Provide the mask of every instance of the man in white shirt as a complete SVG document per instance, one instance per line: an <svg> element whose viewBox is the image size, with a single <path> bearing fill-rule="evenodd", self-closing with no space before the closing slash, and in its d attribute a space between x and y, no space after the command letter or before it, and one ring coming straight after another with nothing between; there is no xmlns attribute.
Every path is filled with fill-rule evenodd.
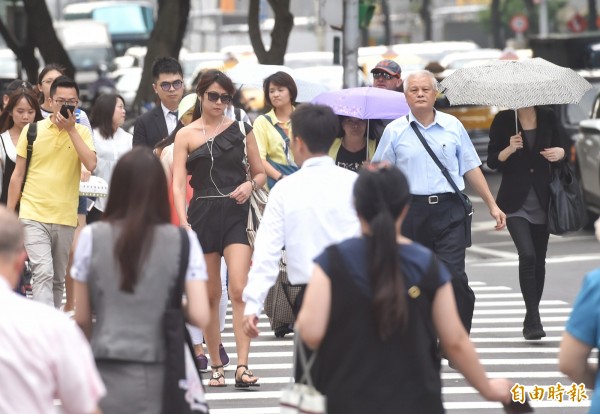
<svg viewBox="0 0 600 414"><path fill-rule="evenodd" d="M96 369L89 345L82 333L66 315L43 304L26 299L12 292L18 281L25 257L23 229L15 214L0 205L0 385L0 413L14 413L43 414L55 411L54 402L55 398L61 399L62 411L66 414L97 413L98 401L105 395L105 388Z"/></svg>
<svg viewBox="0 0 600 414"><path fill-rule="evenodd" d="M296 163L301 166L299 171L283 180L271 190L266 208L257 234L248 283L243 293L243 299L246 304L243 328L248 336L255 337L259 334L257 323L269 289L274 285L278 275L282 247L286 248L288 277L291 284L300 285L308 283L313 267L313 259L329 245L358 235L360 231L359 221L353 206L352 193L357 174L337 166L327 154L338 132L338 118L328 106L304 104L298 107L291 116L293 136L290 144Z"/></svg>

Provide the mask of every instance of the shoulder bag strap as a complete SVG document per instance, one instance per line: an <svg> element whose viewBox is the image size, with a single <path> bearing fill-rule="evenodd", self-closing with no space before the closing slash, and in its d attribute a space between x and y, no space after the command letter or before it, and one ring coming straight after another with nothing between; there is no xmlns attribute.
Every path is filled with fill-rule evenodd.
<svg viewBox="0 0 600 414"><path fill-rule="evenodd" d="M25 184L27 176L30 163L32 157L33 145L37 137L37 122L32 122L29 126L27 133L27 145L26 166L21 191L23 191Z"/></svg>
<svg viewBox="0 0 600 414"><path fill-rule="evenodd" d="M460 198L463 204L463 206L467 215L472 215L472 208L466 201L462 195L462 193L452 179L446 167L444 166L426 141L415 122L416 121L411 121L410 125L420 141L432 159L438 167L455 192ZM408 120L408 114L407 116L407 122Z"/></svg>
<svg viewBox="0 0 600 414"><path fill-rule="evenodd" d="M179 230L181 241L181 249L178 273L176 282L171 299L170 308L173 309L181 308L182 304L182 296L184 291L185 277L187 271L189 260L189 252L190 248L189 237L185 228L179 228Z"/></svg>
<svg viewBox="0 0 600 414"><path fill-rule="evenodd" d="M285 150L286 158L288 155L288 151L290 143L289 137L285 134L284 130L277 124L273 124L272 120L268 115L264 114L263 116L269 121L269 124L273 126L276 131L280 134L285 143Z"/></svg>
<svg viewBox="0 0 600 414"><path fill-rule="evenodd" d="M1 159L0 157L0 166L3 174L5 171L5 165L6 161L5 161L8 157L8 156L4 140L4 139L1 134L0 137L0 141L2 145L4 153L4 159ZM6 133L10 139L10 134L7 129Z"/></svg>

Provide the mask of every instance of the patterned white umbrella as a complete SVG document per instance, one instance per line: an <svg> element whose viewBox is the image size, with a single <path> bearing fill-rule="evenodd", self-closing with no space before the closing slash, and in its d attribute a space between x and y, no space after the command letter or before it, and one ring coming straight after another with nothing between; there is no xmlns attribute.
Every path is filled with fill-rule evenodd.
<svg viewBox="0 0 600 414"><path fill-rule="evenodd" d="M491 61L482 65L458 69L441 82L442 90L449 101L451 105L466 105L470 104L498 106L515 110L521 108L542 105L578 103L586 91L593 87L590 83L571 69L559 66L540 58L521 60L503 60Z"/></svg>

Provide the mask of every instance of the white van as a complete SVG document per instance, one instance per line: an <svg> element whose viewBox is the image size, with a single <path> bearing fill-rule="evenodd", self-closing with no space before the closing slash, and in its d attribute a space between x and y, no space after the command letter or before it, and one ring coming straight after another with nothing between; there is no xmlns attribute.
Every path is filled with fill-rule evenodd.
<svg viewBox="0 0 600 414"><path fill-rule="evenodd" d="M80 88L80 100L85 108L87 103L91 101L92 97L90 96L89 85L93 82L98 79L98 70L104 67L106 71L114 69L114 65L113 61L115 56L109 32L105 24L97 21L85 20L59 21L54 23L55 31L76 70L75 80Z"/></svg>
<svg viewBox="0 0 600 414"><path fill-rule="evenodd" d="M75 3L65 6L63 10L63 20L71 20L90 19L106 24L117 56L122 56L130 46L145 46L154 27L154 7L152 2L141 0L114 0L112 1L92 1Z"/></svg>

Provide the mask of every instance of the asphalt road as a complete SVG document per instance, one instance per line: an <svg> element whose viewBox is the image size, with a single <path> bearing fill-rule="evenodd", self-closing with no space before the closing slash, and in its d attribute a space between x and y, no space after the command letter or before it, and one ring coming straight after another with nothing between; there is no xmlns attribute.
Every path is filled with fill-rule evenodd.
<svg viewBox="0 0 600 414"><path fill-rule="evenodd" d="M523 316L525 311L518 284L518 260L515 249L507 230L498 232L493 229L493 222L481 200L472 196L476 211L473 223L473 246L467 252L467 272L477 297L477 301L471 338L490 377L506 377L524 386L527 393L536 385L546 393L543 397L530 403L537 412L550 413L584 414L589 408L589 400L573 401L565 392L570 389L572 383L557 370L557 354L564 325L585 273L600 265L600 246L591 232L582 231L562 237L551 237L548 252L546 286L540 309L547 337L534 343L524 340L521 333ZM219 389L207 389L207 397L213 414L260 414L279 413L278 400L281 390L289 382L292 366L292 339L289 335L282 339L276 339L269 328L268 321L263 315L260 324L262 331L261 336L251 344L250 366L261 379L261 387L248 391L236 390L233 386L235 359L230 313L223 339L232 359L232 365L226 371L228 387ZM474 413L499 414L504 412L500 404L485 402L457 371L450 369L445 361L442 368L443 394L447 413ZM493 193L496 194L499 183L499 175L486 174ZM564 392L558 392L557 383L564 387ZM551 399L548 394L552 390L556 391ZM360 363L357 367L357 375L360 375Z"/></svg>

